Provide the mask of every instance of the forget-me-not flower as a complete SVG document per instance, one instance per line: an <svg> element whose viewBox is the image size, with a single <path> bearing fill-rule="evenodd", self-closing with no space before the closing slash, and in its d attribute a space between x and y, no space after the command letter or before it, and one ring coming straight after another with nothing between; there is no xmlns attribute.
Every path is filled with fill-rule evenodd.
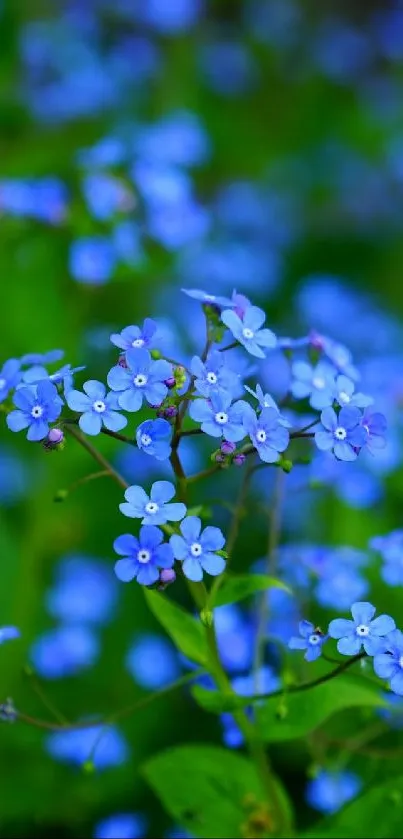
<svg viewBox="0 0 403 839"><path fill-rule="evenodd" d="M169 503L174 496L176 491L174 485L168 481L157 481L152 485L149 497L142 487L137 485L129 487L125 492L125 499L127 500L119 505L119 509L125 516L133 518L142 518L142 525L160 525L165 524L169 521L179 521L186 516L186 505L180 502Z"/></svg>
<svg viewBox="0 0 403 839"><path fill-rule="evenodd" d="M323 410L321 414L321 426L315 433L315 441L318 448L322 451L333 450L334 454L339 460L348 461L352 461L356 459L358 454L356 450L366 445L367 439L367 433L361 424L362 416L360 410L354 407L350 408L345 407L341 409L338 416L332 408L328 407Z"/></svg>
<svg viewBox="0 0 403 839"><path fill-rule="evenodd" d="M28 427L27 439L31 441L38 441L43 439L47 436L49 429L49 423L54 421L59 417L64 402L58 394L57 389L50 381L44 380L33 386L22 387L14 393L13 401L17 409L9 413L6 418L7 425L11 431L17 432Z"/></svg>
<svg viewBox="0 0 403 839"><path fill-rule="evenodd" d="M138 426L136 433L136 441L139 448L149 455L154 457L160 461L168 459L171 453L171 444L172 428L168 421L162 418L158 418L154 420L146 420Z"/></svg>
<svg viewBox="0 0 403 839"><path fill-rule="evenodd" d="M304 657L306 661L313 661L320 657L322 653L322 648L328 636L325 635L320 631L314 627L314 624L306 620L302 620L299 624L300 637L295 636L291 637L288 643L288 648L295 650L306 650Z"/></svg>
<svg viewBox="0 0 403 839"><path fill-rule="evenodd" d="M20 637L20 632L18 628L14 626L5 626L0 628L0 645L10 640L16 639Z"/></svg>
<svg viewBox="0 0 403 839"><path fill-rule="evenodd" d="M215 393L234 394L239 384L239 375L226 366L224 354L216 351L212 351L204 362L197 356L193 357L191 362L190 369L192 374L195 378L194 385L197 393L204 397L208 398Z"/></svg>
<svg viewBox="0 0 403 839"><path fill-rule="evenodd" d="M291 394L297 399L309 398L310 405L316 409L322 409L331 406L334 400L335 384L335 369L326 362L320 361L315 367L304 361L296 361L292 366L292 370L293 380L291 386Z"/></svg>
<svg viewBox="0 0 403 839"><path fill-rule="evenodd" d="M330 772L322 768L319 773L312 779L308 783L306 791L306 798L309 805L320 812L327 814L335 813L360 792L362 785L361 779L353 773L345 770L341 772Z"/></svg>
<svg viewBox="0 0 403 839"><path fill-rule="evenodd" d="M387 429L387 421L385 416L379 412L374 412L369 409L364 411L361 420L361 424L366 433L366 440L365 444L369 451L372 452L384 448L386 445L386 440L385 436Z"/></svg>
<svg viewBox="0 0 403 839"><path fill-rule="evenodd" d="M275 463L279 458L279 453L284 451L287 447L289 442L289 433L282 423L278 411L273 408L264 408L258 417L249 405L249 410L245 411L243 421L245 430L258 453L261 460L268 463Z"/></svg>
<svg viewBox="0 0 403 839"><path fill-rule="evenodd" d="M215 552L222 549L225 543L225 538L219 528L210 526L206 527L202 532L200 518L193 516L187 516L180 525L181 535L173 534L169 540L176 559L182 561L183 572L188 579L196 582L202 580L204 571L213 576L217 576L225 570L225 559Z"/></svg>
<svg viewBox="0 0 403 839"><path fill-rule="evenodd" d="M345 375L338 375L335 382L334 397L340 406L340 407L351 406L349 407L365 408L373 403L373 398L360 392L355 393L355 383Z"/></svg>
<svg viewBox="0 0 403 839"><path fill-rule="evenodd" d="M151 347L158 327L155 321L150 318L145 318L142 328L136 325L131 325L126 327L119 333L114 333L110 335L110 340L114 345L123 350L147 348Z"/></svg>
<svg viewBox="0 0 403 839"><path fill-rule="evenodd" d="M113 814L103 819L96 824L93 835L94 839L142 839L145 835L147 831L147 825L145 817L141 814L124 812Z"/></svg>
<svg viewBox="0 0 403 839"><path fill-rule="evenodd" d="M118 402L120 407L127 411L134 412L140 410L144 398L152 406L161 405L169 390L164 382L172 377L172 365L163 359L153 361L149 353L145 348L140 349L131 349L126 352L126 361L127 367L115 366L109 372L107 378L108 383L112 390L118 392Z"/></svg>
<svg viewBox="0 0 403 839"><path fill-rule="evenodd" d="M241 400L231 405L232 399L230 394L222 393L216 393L211 395L210 399L197 399L190 404L189 414L191 418L197 422L200 422L202 431L208 435L216 438L221 437L231 442L238 442L245 437L245 430L243 424L243 418L247 403Z"/></svg>
<svg viewBox="0 0 403 839"><path fill-rule="evenodd" d="M253 306L248 306L245 311L242 320L231 308L222 312L221 319L231 332L236 340L243 345L248 352L252 355L259 358L265 358L265 354L264 349L271 349L275 347L277 343L277 339L274 333L270 329L266 328L262 329L266 316L264 311L257 307Z"/></svg>
<svg viewBox="0 0 403 839"><path fill-rule="evenodd" d="M381 639L395 629L395 621L388 615L380 615L373 620L376 608L368 602L355 602L350 609L354 620L342 619L331 620L328 631L331 638L338 639L337 648L342 655L354 655L360 652L362 646L368 655L374 655L380 647Z"/></svg>
<svg viewBox="0 0 403 839"><path fill-rule="evenodd" d="M400 630L394 629L384 640L383 649L375 654L373 663L375 672L381 679L388 680L390 688L395 694L403 696L403 634Z"/></svg>
<svg viewBox="0 0 403 839"><path fill-rule="evenodd" d="M0 402L4 402L10 391L18 385L22 376L22 372L20 369L20 361L16 359L9 359L4 364L0 371Z"/></svg>
<svg viewBox="0 0 403 839"><path fill-rule="evenodd" d="M114 542L114 552L125 558L118 560L115 564L115 572L119 580L123 582L129 582L136 578L140 584L148 586L156 582L159 578L159 569L171 568L174 563L174 557L171 545L163 542L164 533L157 527L153 526L142 526L138 538L130 534L121 535Z"/></svg>
<svg viewBox="0 0 403 839"><path fill-rule="evenodd" d="M81 413L79 420L79 425L82 431L90 435L95 435L99 434L103 425L108 429L112 431L118 431L125 427L127 423L127 418L117 411L119 407L116 393L110 392L106 395L106 388L104 384L95 380L89 380L82 386L85 393L75 390L70 390L67 394L67 402L69 407L73 410Z"/></svg>
<svg viewBox="0 0 403 839"><path fill-rule="evenodd" d="M283 416L281 415L280 410L277 404L271 395L263 392L263 390L260 384L257 384L255 392L251 387L245 385L245 390L258 400L259 406L261 410L265 408L272 408L277 411L279 416L279 420L280 424L287 428L291 427L291 423Z"/></svg>

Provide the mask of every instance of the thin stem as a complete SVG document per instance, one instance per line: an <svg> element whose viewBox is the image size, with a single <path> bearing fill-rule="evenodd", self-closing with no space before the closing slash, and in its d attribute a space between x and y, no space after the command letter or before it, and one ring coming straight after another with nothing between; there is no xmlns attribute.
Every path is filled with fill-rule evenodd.
<svg viewBox="0 0 403 839"><path fill-rule="evenodd" d="M34 673L27 673L31 687L46 708L58 722L62 726L68 725L69 723L68 719L60 712L46 694L39 682Z"/></svg>
<svg viewBox="0 0 403 839"><path fill-rule="evenodd" d="M291 432L290 437L292 437L296 434L300 435L301 434L309 430L318 424L319 424L320 420L317 418L309 423L309 424L299 429L296 429L295 432Z"/></svg>
<svg viewBox="0 0 403 839"><path fill-rule="evenodd" d="M297 685L287 687L287 693L297 693L311 689L321 684L328 682L348 669L358 661L366 657L366 652L361 652L342 663L337 667L331 671L314 680ZM255 694L250 697L250 701L253 702L271 698L279 697L284 695L284 690L283 688L271 693L262 694L262 693Z"/></svg>
<svg viewBox="0 0 403 839"><path fill-rule="evenodd" d="M105 477L110 477L110 471L105 469L105 470L94 472L82 477L83 478L78 479L67 487L63 492L70 494L78 488L83 485L94 480Z"/></svg>
<svg viewBox="0 0 403 839"><path fill-rule="evenodd" d="M77 441L106 472L124 489L127 489L129 485L126 481L112 466L109 462L87 439L83 434L74 427L70 425L66 425L66 430L70 435L74 437Z"/></svg>
<svg viewBox="0 0 403 839"><path fill-rule="evenodd" d="M187 478L187 484L191 484L203 479L209 477L222 469L222 465L220 463L216 463L215 465L199 472L194 475Z"/></svg>
<svg viewBox="0 0 403 839"><path fill-rule="evenodd" d="M253 461L249 461L244 468L238 496L235 507L230 526L226 547L227 552L230 559L238 537L242 516L244 512L244 507L253 471L254 464Z"/></svg>
<svg viewBox="0 0 403 839"><path fill-rule="evenodd" d="M109 436L120 441L133 446L137 448L137 444L136 440L127 436L111 430L104 427L101 428L101 433L107 436ZM68 430L73 426L73 427L78 425L78 419L65 418L60 421L60 424Z"/></svg>
<svg viewBox="0 0 403 839"><path fill-rule="evenodd" d="M234 348L238 347L239 345L237 341L235 341L224 347L219 349L220 352L225 352Z"/></svg>
<svg viewBox="0 0 403 839"><path fill-rule="evenodd" d="M201 429L202 428L192 428L194 429L186 430L180 430L178 433L178 437L181 438L192 436L199 435L203 433Z"/></svg>

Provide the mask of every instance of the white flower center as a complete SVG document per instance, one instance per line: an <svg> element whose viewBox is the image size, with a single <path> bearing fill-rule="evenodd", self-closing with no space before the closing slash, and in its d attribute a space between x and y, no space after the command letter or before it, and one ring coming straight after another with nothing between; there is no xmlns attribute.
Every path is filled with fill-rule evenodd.
<svg viewBox="0 0 403 839"><path fill-rule="evenodd" d="M136 387L143 387L147 384L148 378L145 374L138 374L134 377L133 382Z"/></svg>
<svg viewBox="0 0 403 839"><path fill-rule="evenodd" d="M249 328L245 327L242 332L244 338L249 340L253 338L254 336L254 332Z"/></svg>
<svg viewBox="0 0 403 839"><path fill-rule="evenodd" d="M337 427L334 432L334 436L339 440L342 441L346 439L347 433L345 428L341 427Z"/></svg>
<svg viewBox="0 0 403 839"><path fill-rule="evenodd" d="M319 376L317 376L313 378L312 383L315 388L320 390L324 388L326 384L325 379Z"/></svg>
<svg viewBox="0 0 403 839"><path fill-rule="evenodd" d="M102 400L98 400L93 403L93 410L98 413L102 413L106 410L106 406L105 404Z"/></svg>
<svg viewBox="0 0 403 839"><path fill-rule="evenodd" d="M32 409L31 411L31 415L34 419L38 419L42 416L43 412L43 408L39 405L35 405Z"/></svg>
<svg viewBox="0 0 403 839"><path fill-rule="evenodd" d="M349 403L351 398L346 392L342 391L339 394L339 401L340 401L345 404L347 404Z"/></svg>
<svg viewBox="0 0 403 839"><path fill-rule="evenodd" d="M157 513L159 509L159 505L154 502L150 501L145 505L145 510L148 514L153 515Z"/></svg>
<svg viewBox="0 0 403 839"><path fill-rule="evenodd" d="M215 420L219 425L223 425L227 423L228 421L228 416L226 413L222 411L215 414Z"/></svg>
<svg viewBox="0 0 403 839"><path fill-rule="evenodd" d="M152 440L150 436L148 434L144 433L143 433L140 438L140 441L143 447L147 447L151 444Z"/></svg>
<svg viewBox="0 0 403 839"><path fill-rule="evenodd" d="M207 380L210 384L215 385L217 382L217 375L213 372L209 372L207 375ZM1 379L0 381L0 386L1 384Z"/></svg>
<svg viewBox="0 0 403 839"><path fill-rule="evenodd" d="M199 557L202 553L202 547L200 543L194 542L190 547L190 553L195 557Z"/></svg>
<svg viewBox="0 0 403 839"><path fill-rule="evenodd" d="M1 390L6 387L6 385L7 383L5 378L0 378L0 390Z"/></svg>
<svg viewBox="0 0 403 839"><path fill-rule="evenodd" d="M262 429L259 429L256 434L256 438L257 442L262 443L266 442L267 436L266 432Z"/></svg>
<svg viewBox="0 0 403 839"><path fill-rule="evenodd" d="M140 338L136 338L138 339L133 340L132 345L133 348L140 348L144 346L144 339Z"/></svg>
<svg viewBox="0 0 403 839"><path fill-rule="evenodd" d="M356 634L363 637L369 635L370 630L368 626L363 624L360 625L356 627Z"/></svg>
<svg viewBox="0 0 403 839"><path fill-rule="evenodd" d="M310 645L316 645L320 643L321 641L321 637L319 634L315 633L314 633L310 635L308 640Z"/></svg>
<svg viewBox="0 0 403 839"><path fill-rule="evenodd" d="M151 552L145 549L141 549L138 553L137 555L137 559L140 563L145 564L149 562L151 558Z"/></svg>

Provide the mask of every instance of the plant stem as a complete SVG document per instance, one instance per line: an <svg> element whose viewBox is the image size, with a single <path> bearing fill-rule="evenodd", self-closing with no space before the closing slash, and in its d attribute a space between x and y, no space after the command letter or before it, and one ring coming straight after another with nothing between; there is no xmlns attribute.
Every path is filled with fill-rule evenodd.
<svg viewBox="0 0 403 839"><path fill-rule="evenodd" d="M297 685L292 685L286 688L287 694L292 693L297 693L308 690L333 679L348 669L358 661L366 657L366 652L360 652L347 660L331 671L314 680ZM279 697L284 695L284 687L278 690L270 693L260 693L252 695L250 698L251 703L262 700L272 698Z"/></svg>
<svg viewBox="0 0 403 839"><path fill-rule="evenodd" d="M222 469L222 464L218 463L213 466L199 472L194 475L187 478L187 484L191 484L203 479L209 477Z"/></svg>
<svg viewBox="0 0 403 839"><path fill-rule="evenodd" d="M80 431L73 426L67 425L65 428L68 433L77 440L77 441L104 470L124 489L127 489L129 485L126 481L112 466L109 462L87 439Z"/></svg>

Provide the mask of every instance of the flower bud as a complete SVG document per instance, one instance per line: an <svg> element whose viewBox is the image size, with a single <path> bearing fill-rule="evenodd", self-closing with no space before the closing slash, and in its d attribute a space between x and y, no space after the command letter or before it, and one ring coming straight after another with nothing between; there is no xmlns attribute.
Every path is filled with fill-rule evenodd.
<svg viewBox="0 0 403 839"><path fill-rule="evenodd" d="M172 569L162 569L160 573L160 577L158 589L162 591L169 585L175 582L176 578L176 572Z"/></svg>
<svg viewBox="0 0 403 839"><path fill-rule="evenodd" d="M125 354L123 354L119 356L118 362L118 366L120 366L126 369L128 369L128 366L126 360Z"/></svg>
<svg viewBox="0 0 403 839"><path fill-rule="evenodd" d="M212 627L214 622L214 620L213 611L206 608L204 608L200 613L200 619L204 626L208 627Z"/></svg>
<svg viewBox="0 0 403 839"><path fill-rule="evenodd" d="M176 385L176 381L174 377L172 376L165 380L165 384L168 388L169 389L173 389Z"/></svg>
<svg viewBox="0 0 403 839"><path fill-rule="evenodd" d="M54 427L56 428L51 428L48 434L48 441L53 444L60 444L64 439L64 432L59 428Z"/></svg>
<svg viewBox="0 0 403 839"><path fill-rule="evenodd" d="M221 453L224 455L232 455L236 448L236 444L235 443L224 440L221 445Z"/></svg>
<svg viewBox="0 0 403 839"><path fill-rule="evenodd" d="M180 389L186 384L187 374L185 368L181 365L175 366L174 373L175 383L177 388Z"/></svg>
<svg viewBox="0 0 403 839"><path fill-rule="evenodd" d="M241 453L234 455L233 462L232 460L233 464L239 467L244 465L246 459L246 455Z"/></svg>
<svg viewBox="0 0 403 839"><path fill-rule="evenodd" d="M170 419L175 417L177 415L178 411L177 407L173 405L169 405L164 411L164 416L166 419Z"/></svg>
<svg viewBox="0 0 403 839"><path fill-rule="evenodd" d="M226 459L224 454L221 453L223 452L217 452L214 457L215 462L220 463L224 463Z"/></svg>

